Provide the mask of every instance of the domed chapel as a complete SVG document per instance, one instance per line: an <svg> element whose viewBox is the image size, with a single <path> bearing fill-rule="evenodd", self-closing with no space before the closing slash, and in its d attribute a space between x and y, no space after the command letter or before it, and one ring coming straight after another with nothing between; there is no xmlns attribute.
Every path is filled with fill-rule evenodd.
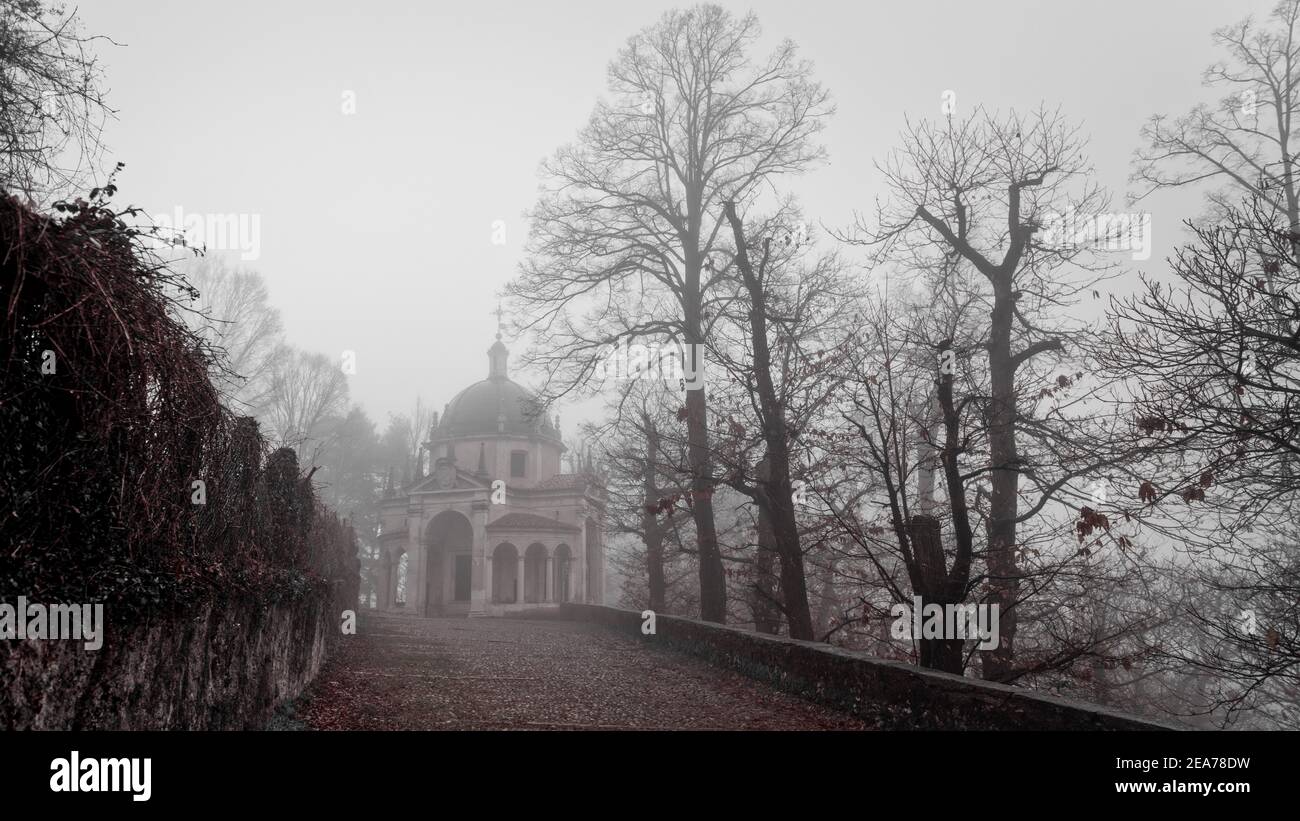
<svg viewBox="0 0 1300 821"><path fill-rule="evenodd" d="M425 448L431 459L429 474L417 476L405 489L386 488L381 507L379 609L423 615L499 616L521 611L557 608L562 601L603 603L605 564L603 531L606 497L603 485L592 470L563 474L561 464L565 448L556 419L553 423L532 393L508 377L508 350L499 335L488 351L488 377L463 389L433 418ZM398 601L399 579L405 577L405 601Z"/></svg>

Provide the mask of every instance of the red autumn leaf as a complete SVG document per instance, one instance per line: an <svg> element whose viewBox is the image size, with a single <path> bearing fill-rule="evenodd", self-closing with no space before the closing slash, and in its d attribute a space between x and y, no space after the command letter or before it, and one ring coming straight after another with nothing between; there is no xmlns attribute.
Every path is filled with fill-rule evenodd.
<svg viewBox="0 0 1300 821"><path fill-rule="evenodd" d="M1096 530L1102 530L1109 531L1110 525L1108 517L1089 507L1085 506L1080 508L1080 519L1076 524L1076 532L1081 543Z"/></svg>
<svg viewBox="0 0 1300 821"><path fill-rule="evenodd" d="M1136 424L1139 430L1147 435L1151 435L1158 431L1161 432L1174 430L1174 423L1160 416L1145 416L1138 419Z"/></svg>
<svg viewBox="0 0 1300 821"><path fill-rule="evenodd" d="M1158 493L1150 481L1143 481L1140 486L1139 491L1139 499L1144 502L1154 504Z"/></svg>

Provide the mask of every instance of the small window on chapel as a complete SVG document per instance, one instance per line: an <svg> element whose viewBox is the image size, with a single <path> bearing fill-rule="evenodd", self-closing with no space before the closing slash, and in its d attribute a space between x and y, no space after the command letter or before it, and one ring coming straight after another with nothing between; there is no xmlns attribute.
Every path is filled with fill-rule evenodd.
<svg viewBox="0 0 1300 821"><path fill-rule="evenodd" d="M522 478L526 476L526 461L527 453L524 451L513 451L511 454L511 477Z"/></svg>

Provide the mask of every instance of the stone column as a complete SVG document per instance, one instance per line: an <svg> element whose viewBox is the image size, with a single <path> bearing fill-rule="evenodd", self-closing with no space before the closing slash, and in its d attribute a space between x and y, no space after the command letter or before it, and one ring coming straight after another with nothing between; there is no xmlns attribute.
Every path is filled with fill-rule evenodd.
<svg viewBox="0 0 1300 821"><path fill-rule="evenodd" d="M603 537L601 530L596 526L594 537L596 545L596 567L593 575L596 582L596 588L593 592L592 601L598 604L604 604L605 560Z"/></svg>
<svg viewBox="0 0 1300 821"><path fill-rule="evenodd" d="M473 528L471 583L471 599L470 616L484 616L488 613L487 609L491 596L491 564L486 527L489 503L485 500L473 502L471 520Z"/></svg>
<svg viewBox="0 0 1300 821"><path fill-rule="evenodd" d="M426 564L421 536L422 531L420 518L413 517L408 520L407 576L406 602L408 612L423 616L426 590L425 568Z"/></svg>
<svg viewBox="0 0 1300 821"><path fill-rule="evenodd" d="M519 552L517 560L516 591L516 603L522 604L525 600L525 556L523 552Z"/></svg>
<svg viewBox="0 0 1300 821"><path fill-rule="evenodd" d="M400 560L401 556L400 551L394 550L390 550L390 569L388 591L388 607L390 610L395 607L397 599L397 591L400 575Z"/></svg>
<svg viewBox="0 0 1300 821"><path fill-rule="evenodd" d="M553 580L553 561L552 556L548 553L545 560L544 600L548 604L554 601Z"/></svg>
<svg viewBox="0 0 1300 821"><path fill-rule="evenodd" d="M574 584L571 590L571 597L573 601L581 603L588 603L587 582L588 577L586 540L587 524L586 509L581 507L578 511L578 519L581 529L578 535L578 544L573 552L576 566L571 574L571 580Z"/></svg>

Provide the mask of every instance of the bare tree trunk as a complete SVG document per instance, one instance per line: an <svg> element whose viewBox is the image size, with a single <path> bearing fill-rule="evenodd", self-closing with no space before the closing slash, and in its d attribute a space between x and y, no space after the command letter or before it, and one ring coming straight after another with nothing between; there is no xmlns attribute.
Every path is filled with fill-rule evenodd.
<svg viewBox="0 0 1300 821"><path fill-rule="evenodd" d="M751 592L751 609L757 632L775 635L779 633L781 624L781 612L778 604L779 588L776 575L776 563L778 559L775 536L772 530L770 518L763 507L759 505L757 520L757 551L754 564L754 587ZM761 480L767 478L767 461L763 459L756 470Z"/></svg>
<svg viewBox="0 0 1300 821"><path fill-rule="evenodd" d="M742 224L735 211L735 202L725 202L725 214L733 230L736 246L736 260L750 297L749 319L755 378L759 400L769 473L768 481L758 483L758 504L768 509L781 561L781 583L784 608L791 638L814 640L802 553L795 516L789 458L789 437L783 407L777 396L771 377L771 356L767 333L766 297L761 280L768 260L767 241L757 274L751 266Z"/></svg>
<svg viewBox="0 0 1300 821"><path fill-rule="evenodd" d="M838 608L839 603L838 598L835 594L834 583L836 560L832 555L827 564L820 567L817 574L818 582L818 607L814 619L814 631L817 636L825 635L829 630L831 617Z"/></svg>
<svg viewBox="0 0 1300 821"><path fill-rule="evenodd" d="M990 602L1000 609L1000 645L984 655L983 664L985 679L1004 681L1012 678L1020 578L1015 552L1019 494L1020 463L1017 446L1015 373L1020 364L1038 353L1062 348L1058 339L1036 342L1015 355L1012 350L1012 331L1016 297L1012 283L1034 228L1021 222L1021 189L1042 185L1043 177L1012 181L1008 188L1008 222L1012 227L1012 242L1000 264L995 265L973 249L966 237L963 222L960 236L922 207L916 213L939 232L950 247L970 261L989 280L993 293L987 346L991 396L985 419L988 428L991 496L986 528L987 540L987 572L991 589ZM958 539L964 538L957 516L967 517L965 494L957 466L958 422L952 394L952 375L941 376L938 393L947 433L943 457ZM966 553L959 545L958 558Z"/></svg>
<svg viewBox="0 0 1300 821"><path fill-rule="evenodd" d="M781 613L777 602L780 594L776 573L776 564L778 557L775 548L775 540L768 515L760 509L758 525L758 548L755 564L755 588L753 592L751 609L753 613L756 630L763 633L775 635L780 632L781 622Z"/></svg>
<svg viewBox="0 0 1300 821"><path fill-rule="evenodd" d="M991 498L986 530L988 541L987 563L992 593L992 603L1000 607L1000 644L984 658L985 677L992 680L1004 680L1010 676L1014 659L1014 643L1017 619L1015 606L1019 596L1020 578L1015 555L1016 521L1018 510L1019 461L1016 440L1015 364L1011 353L1011 335L1013 315L1013 296L1009 275L994 281L994 298L988 347L991 393L988 421L991 470Z"/></svg>
<svg viewBox="0 0 1300 821"><path fill-rule="evenodd" d="M961 597L953 595L946 566L938 520L929 516L917 515L912 518L909 531L922 588L920 592L925 604L934 603L942 606L959 602ZM963 639L928 639L916 636L919 646L921 666L959 675L964 674Z"/></svg>
<svg viewBox="0 0 1300 821"><path fill-rule="evenodd" d="M933 515L936 504L934 496L935 484L935 475L938 468L938 454L936 445L938 430L937 409L932 397L926 397L913 412L914 417L920 421L925 435L920 437L916 444L918 509L920 514L928 516Z"/></svg>
<svg viewBox="0 0 1300 821"><path fill-rule="evenodd" d="M661 498L656 478L656 455L659 451L659 435L655 424L643 412L646 440L646 453L643 478L644 502L641 519L642 535L646 548L646 561L649 596L649 609L657 612L665 612L666 586L663 563L663 553L664 527L655 513L650 512Z"/></svg>
<svg viewBox="0 0 1300 821"><path fill-rule="evenodd" d="M691 472L692 514L696 529L700 586L700 616L705 621L726 623L726 581L718 543L712 499L714 489L707 419L706 390L702 384L686 392L688 447L688 461ZM701 263L698 253L690 250L698 246L692 245L687 248L685 321L688 343L696 351L703 351L703 343L699 280Z"/></svg>

